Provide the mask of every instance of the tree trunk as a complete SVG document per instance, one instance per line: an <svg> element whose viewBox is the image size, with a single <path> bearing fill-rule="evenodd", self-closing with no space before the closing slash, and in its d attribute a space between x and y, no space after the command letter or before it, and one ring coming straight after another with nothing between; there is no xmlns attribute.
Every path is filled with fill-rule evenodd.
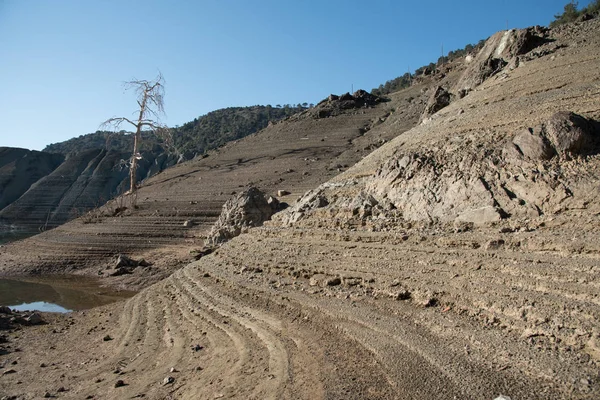
<svg viewBox="0 0 600 400"><path fill-rule="evenodd" d="M138 128L134 137L134 144L132 157L131 161L130 172L130 193L134 193L137 188L136 169L137 171L138 158L137 158L139 142L141 138L140 126Z"/></svg>

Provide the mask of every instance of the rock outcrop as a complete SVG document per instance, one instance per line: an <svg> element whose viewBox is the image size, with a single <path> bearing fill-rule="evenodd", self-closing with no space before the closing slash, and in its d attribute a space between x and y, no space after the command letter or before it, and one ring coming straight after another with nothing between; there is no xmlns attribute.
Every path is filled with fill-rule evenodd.
<svg viewBox="0 0 600 400"><path fill-rule="evenodd" d="M205 243L205 247L213 247L219 245L253 227L261 226L265 221L269 220L274 213L278 211L280 203L273 198L269 201L261 191L255 187L251 187L227 201L223 206L222 211L220 216L208 234Z"/></svg>
<svg viewBox="0 0 600 400"><path fill-rule="evenodd" d="M346 93L340 96L334 95L332 94L325 99L318 103L316 107L308 112L315 118L323 118L336 116L341 114L345 110L372 107L385 100L378 96L369 93L363 90L357 90L354 94Z"/></svg>
<svg viewBox="0 0 600 400"><path fill-rule="evenodd" d="M518 132L505 143L496 143L489 147L478 146L472 147L458 143L434 150L397 151L380 165L371 177L326 183L308 192L289 210L277 217L281 224L291 225L305 219L320 220L323 225L345 226L350 221L378 220L431 223L466 223L482 225L498 222L509 217L528 218L556 212L573 200L573 189L565 182L563 161L576 157L598 154L600 135L597 122L570 112L557 112L539 126ZM539 162L547 163L542 167Z"/></svg>
<svg viewBox="0 0 600 400"><path fill-rule="evenodd" d="M514 67L518 66L518 57L527 53L548 41L548 29L537 26L524 29L501 31L495 34L487 40L484 46L469 65L452 91L462 97L485 81L485 80L501 71L502 69L510 64Z"/></svg>
<svg viewBox="0 0 600 400"><path fill-rule="evenodd" d="M437 86L433 91L428 101L422 116L421 117L421 122L424 121L440 110L446 107L450 104L452 97L451 93L447 90L441 86Z"/></svg>

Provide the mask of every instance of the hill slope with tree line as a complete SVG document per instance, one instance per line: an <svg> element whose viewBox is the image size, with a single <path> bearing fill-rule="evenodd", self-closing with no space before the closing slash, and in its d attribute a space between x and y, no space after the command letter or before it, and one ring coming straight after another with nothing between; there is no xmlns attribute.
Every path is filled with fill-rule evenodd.
<svg viewBox="0 0 600 400"><path fill-rule="evenodd" d="M190 158L197 154L201 154L218 147L231 140L239 139L264 129L270 122L283 119L307 108L308 104L304 103L296 106L288 105L276 107L259 105L247 107L231 107L210 112L193 120L179 127L171 128L172 144L172 151L179 154L186 154L186 158ZM117 132L98 131L92 133L73 138L66 141L48 145L42 151L52 153L70 154L83 151L103 149L125 152L130 152L133 146L133 137L129 132L123 131ZM141 147L141 151L163 152L167 147L162 139L148 132L144 132Z"/></svg>

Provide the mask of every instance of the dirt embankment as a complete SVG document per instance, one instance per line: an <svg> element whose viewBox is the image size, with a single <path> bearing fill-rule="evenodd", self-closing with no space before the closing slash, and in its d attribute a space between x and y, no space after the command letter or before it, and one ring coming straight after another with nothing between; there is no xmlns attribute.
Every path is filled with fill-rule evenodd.
<svg viewBox="0 0 600 400"><path fill-rule="evenodd" d="M160 219L170 203L180 211L201 193L220 200L229 196L226 177L242 186L259 181L267 192L287 186L295 196L314 189L262 227L251 229L123 303L55 319L52 324L9 333L2 361L5 374L0 376L0 391L25 399L45 395L69 398L368 398L571 399L595 399L600 395L600 304L598 299L600 210L596 200L600 186L600 157L593 147L563 149L551 132L556 112L574 112L593 126L600 118L600 21L594 20L543 33L545 41L520 55L519 65L507 64L407 132L400 96L365 112L289 121L232 145L212 159L166 171L140 192L141 208L129 215L95 224L69 224L53 233L8 247L1 256L5 272L14 270L6 260L32 244L56 243L75 252L88 238L108 236L108 231L131 232L133 221L147 223ZM398 136L350 168L323 163L323 154L335 148L337 160L362 154L342 143L361 143L372 138ZM134 250L167 257L176 248L183 260L184 235L147 249L140 242ZM314 139L302 128L319 125L328 133ZM422 94L420 111L410 114L418 121L434 88ZM259 152L269 143L280 152L273 160ZM368 113L382 110L396 104L383 120L374 120ZM275 181L266 171L283 171L291 169L284 181ZM209 218L189 232L199 234L216 218ZM355 133L357 120L364 124L369 119L369 132ZM307 177L316 176L330 179L317 188ZM86 235L76 247L69 231ZM25 262L29 269L48 244ZM201 176L204 190L191 190ZM142 226L143 240L149 240L151 231ZM203 169L205 175L195 175L193 168ZM200 236L189 241L199 246ZM586 135L598 135L594 127Z"/></svg>

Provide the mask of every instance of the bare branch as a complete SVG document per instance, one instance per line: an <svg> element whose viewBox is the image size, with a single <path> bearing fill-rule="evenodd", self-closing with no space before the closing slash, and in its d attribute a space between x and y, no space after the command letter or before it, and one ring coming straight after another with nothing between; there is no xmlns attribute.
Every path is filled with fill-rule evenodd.
<svg viewBox="0 0 600 400"><path fill-rule="evenodd" d="M111 128L118 129L123 122L126 122L137 128L137 124L127 118L123 117L113 117L103 122L100 126L101 129Z"/></svg>

